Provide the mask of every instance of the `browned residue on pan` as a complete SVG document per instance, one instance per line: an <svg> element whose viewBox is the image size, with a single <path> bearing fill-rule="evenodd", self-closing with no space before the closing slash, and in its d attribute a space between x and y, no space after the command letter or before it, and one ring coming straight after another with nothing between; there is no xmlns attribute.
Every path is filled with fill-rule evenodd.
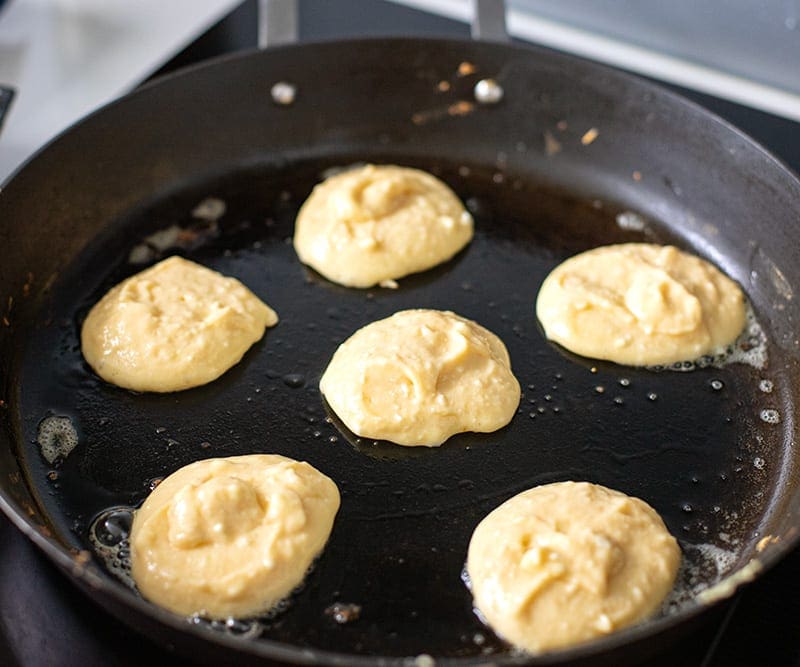
<svg viewBox="0 0 800 667"><path fill-rule="evenodd" d="M86 569L86 565L91 561L91 553L86 550L81 550L73 552L72 556L74 565L73 566L72 571L75 576L81 576Z"/></svg>
<svg viewBox="0 0 800 667"><path fill-rule="evenodd" d="M78 565L84 565L91 560L91 553L87 550L80 550L73 554L73 558L74 562Z"/></svg>
<svg viewBox="0 0 800 667"><path fill-rule="evenodd" d="M457 76L462 77L467 76L475 73L478 70L474 64L467 61L463 61L459 66L457 72Z"/></svg>
<svg viewBox="0 0 800 667"><path fill-rule="evenodd" d="M2 318L2 322L4 326L9 327L10 325L11 312L12 310L14 301L13 296L9 296L7 303L6 312Z"/></svg>
<svg viewBox="0 0 800 667"><path fill-rule="evenodd" d="M34 275L30 270L27 274L27 279L23 286L22 291L23 297L28 297L34 280Z"/></svg>
<svg viewBox="0 0 800 667"><path fill-rule="evenodd" d="M596 140L599 135L599 129L592 127L584 133L584 134L581 138L581 143L585 146L589 145Z"/></svg>
<svg viewBox="0 0 800 667"><path fill-rule="evenodd" d="M549 130L544 130L544 149L547 156L552 156L560 152L562 148L561 144L553 135Z"/></svg>
<svg viewBox="0 0 800 667"><path fill-rule="evenodd" d="M411 120L415 125L423 125L433 121L438 121L450 117L465 116L473 112L476 109L474 103L465 100L461 100L445 107L418 112L412 115Z"/></svg>
<svg viewBox="0 0 800 667"><path fill-rule="evenodd" d="M771 544L778 544L781 540L780 536L767 535L758 542L756 546L756 552L760 553Z"/></svg>
<svg viewBox="0 0 800 667"><path fill-rule="evenodd" d="M447 110L447 114L451 116L462 116L467 115L475 109L475 105L471 102L467 101L460 101L456 103L449 106Z"/></svg>

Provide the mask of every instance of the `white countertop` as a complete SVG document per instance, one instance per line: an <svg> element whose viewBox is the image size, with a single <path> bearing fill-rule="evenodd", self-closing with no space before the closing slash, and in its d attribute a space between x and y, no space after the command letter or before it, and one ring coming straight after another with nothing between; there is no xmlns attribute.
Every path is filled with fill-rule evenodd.
<svg viewBox="0 0 800 667"><path fill-rule="evenodd" d="M239 4L242 0L10 0L0 10L0 85L15 87L17 93L0 136L0 183L34 151L77 120L107 102L128 91L146 78Z"/></svg>

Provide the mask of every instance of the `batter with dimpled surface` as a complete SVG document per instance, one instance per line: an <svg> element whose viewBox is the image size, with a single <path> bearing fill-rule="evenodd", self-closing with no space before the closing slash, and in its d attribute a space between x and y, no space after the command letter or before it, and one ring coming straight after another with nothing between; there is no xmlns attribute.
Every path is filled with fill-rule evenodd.
<svg viewBox="0 0 800 667"><path fill-rule="evenodd" d="M520 385L512 373L509 356L505 346L497 336L478 324L448 311L418 309L398 312L390 317L370 324L357 331L337 349L321 379L320 388L331 408L350 430L362 437L384 440L407 446L438 446L454 434L467 431L492 432L506 425L515 414L520 398Z"/></svg>
<svg viewBox="0 0 800 667"><path fill-rule="evenodd" d="M174 255L131 277L114 287L92 308L82 326L81 345L84 358L100 377L117 386L143 392L174 392L209 383L240 361L247 350L263 336L266 327L274 326L278 322L277 314L239 281Z"/></svg>
<svg viewBox="0 0 800 667"><path fill-rule="evenodd" d="M475 529L468 548L467 568L475 606L497 634L519 647L533 653L566 647L608 634L646 618L655 611L672 588L680 562L680 549L655 510L643 501L604 487L584 482L562 482L536 487L512 497L485 517Z"/></svg>
<svg viewBox="0 0 800 667"><path fill-rule="evenodd" d="M210 618L251 617L268 611L285 598L301 583L308 569L328 540L340 502L339 492L333 481L307 463L276 455L256 454L198 461L181 468L163 480L135 513L130 539L132 575L141 594L156 604L182 615L200 614Z"/></svg>
<svg viewBox="0 0 800 667"><path fill-rule="evenodd" d="M579 355L634 366L656 365L695 360L704 355L718 352L735 341L744 328L746 316L744 295L736 283L706 261L671 246L632 243L599 247L567 259L548 274L539 291L535 310L547 337Z"/></svg>
<svg viewBox="0 0 800 667"><path fill-rule="evenodd" d="M404 276L429 269L448 260L469 243L473 235L473 220L458 198L446 184L426 172L405 167L368 165L338 173L317 185L298 213L294 236L294 246L300 260L330 280L346 286L365 288L378 284L393 285L393 281Z"/></svg>

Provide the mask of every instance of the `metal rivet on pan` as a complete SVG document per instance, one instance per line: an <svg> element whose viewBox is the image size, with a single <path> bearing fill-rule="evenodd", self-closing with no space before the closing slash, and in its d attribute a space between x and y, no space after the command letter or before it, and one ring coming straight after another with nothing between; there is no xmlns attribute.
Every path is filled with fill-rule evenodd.
<svg viewBox="0 0 800 667"><path fill-rule="evenodd" d="M295 99L297 90L293 84L281 81L274 84L271 89L271 97L276 104L283 105L289 105L293 103Z"/></svg>
<svg viewBox="0 0 800 667"><path fill-rule="evenodd" d="M496 104L501 101L504 95L504 90L494 79L483 79L477 82L474 88L474 96L477 102L481 104Z"/></svg>

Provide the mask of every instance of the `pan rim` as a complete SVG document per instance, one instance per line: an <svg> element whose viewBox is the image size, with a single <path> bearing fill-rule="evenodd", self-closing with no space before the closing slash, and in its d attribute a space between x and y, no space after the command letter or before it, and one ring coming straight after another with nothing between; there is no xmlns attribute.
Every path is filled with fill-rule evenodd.
<svg viewBox="0 0 800 667"><path fill-rule="evenodd" d="M696 102L669 88L667 83L661 83L632 72L569 53L531 43L512 43L430 36L414 37L392 36L369 36L343 39L330 38L298 43L277 45L264 50L255 47L216 56L194 63L145 81L140 85L114 99L110 100L72 123L52 137L30 155L0 182L0 195L28 165L51 146L75 128L131 98L166 84L173 80L234 61L260 57L267 57L271 54L316 47L356 47L362 44L420 43L480 46L520 53L536 53L603 72L668 99L722 126L743 142L751 145L788 175L800 186L800 171L796 171L767 147L726 119Z"/></svg>
<svg viewBox="0 0 800 667"><path fill-rule="evenodd" d="M142 615L185 635L259 658L287 660L287 664L367 667L376 665L405 666L420 656L370 656L301 647L264 638L255 641L238 638L192 624L187 617L179 616L148 602L122 584L96 572L95 567L80 564L52 539L42 534L39 529L20 512L15 511L4 490L0 489L0 507L13 524L83 590L107 596ZM710 602L687 605L680 611L621 629L607 636L591 640L575 646L535 655L513 650L508 655L491 655L491 664L502 666L562 664L589 658L628 644L636 643L705 614L711 608L727 602L738 591L743 582L731 589L729 597L721 597ZM437 665L455 666L487 665L487 656L473 656L461 658L435 658ZM130 627L137 627L118 615L93 595L88 595L90 599ZM721 585L733 577L735 573L720 580Z"/></svg>
<svg viewBox="0 0 800 667"><path fill-rule="evenodd" d="M72 575L81 585L100 592L127 607L175 630L234 649L243 650L262 658L290 659L309 664L322 659L328 664L403 664L406 658L357 655L303 648L266 639L243 645L241 640L214 634L188 625L185 620L148 603L109 577L101 576L91 567L77 567L73 556L54 538L46 536L4 488L0 488L0 508L17 528L66 573ZM306 49L319 45L353 48L360 44L425 43L476 46L475 42L463 39L424 37L371 37L345 40L327 40L282 46L268 51L250 50L214 58L153 80L123 96L106 104L61 132L34 153L7 178L3 185L3 190L15 180L19 173L75 127L143 92L168 84L175 77L181 77L210 68L224 66L226 62L268 56L273 52ZM633 74L575 56L533 45L490 44L487 48L499 49L520 55L538 53L605 73L681 105L688 110L720 125L768 159L795 185L800 186L798 175L780 159L758 142L732 124L694 102L658 84ZM492 659L498 664L517 664L558 662L588 657L621 645L643 640L696 617L736 592L744 582L734 580L729 594L711 602L688 605L676 613L635 626L583 645L537 656L499 656ZM758 555L762 573L773 566L800 543L800 531ZM440 658L437 663L465 665L485 662L485 658ZM740 569L720 581L724 584L738 573Z"/></svg>

